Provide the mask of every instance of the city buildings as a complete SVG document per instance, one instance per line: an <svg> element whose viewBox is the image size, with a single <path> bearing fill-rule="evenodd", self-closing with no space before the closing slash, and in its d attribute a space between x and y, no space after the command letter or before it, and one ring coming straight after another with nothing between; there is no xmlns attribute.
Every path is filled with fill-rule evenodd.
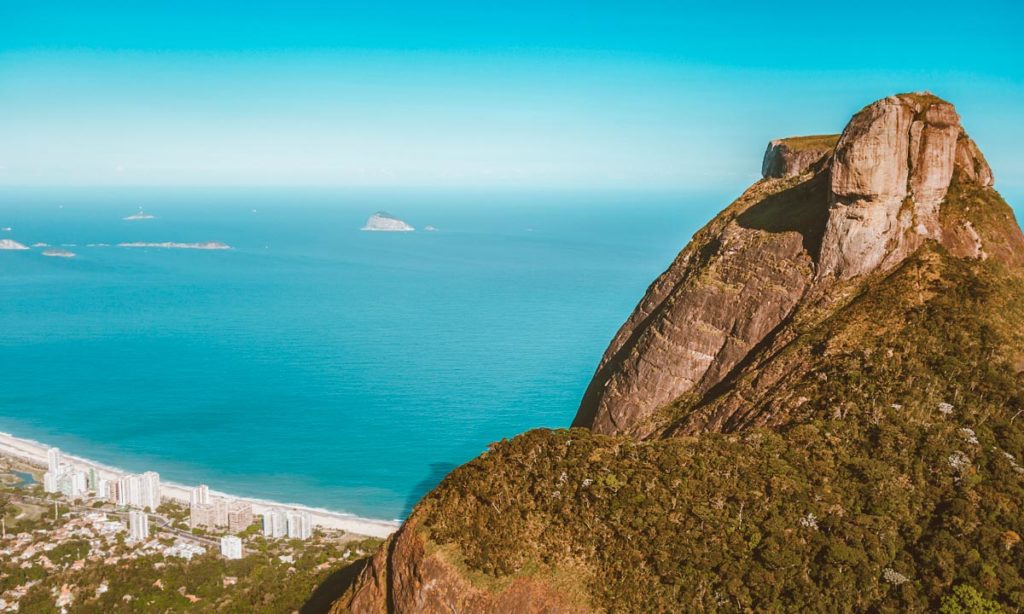
<svg viewBox="0 0 1024 614"><path fill-rule="evenodd" d="M179 539L173 545L164 549L164 556L174 556L188 560L190 560L195 556L203 555L207 551L202 546Z"/></svg>
<svg viewBox="0 0 1024 614"><path fill-rule="evenodd" d="M270 538L282 538L286 536L288 532L287 527L287 516L285 510L278 508L272 508L265 511L263 515L263 536Z"/></svg>
<svg viewBox="0 0 1024 614"><path fill-rule="evenodd" d="M50 447L47 452L47 466L49 472L55 475L59 474L61 470L62 456L60 449L55 447Z"/></svg>
<svg viewBox="0 0 1024 614"><path fill-rule="evenodd" d="M242 559L242 544L241 539L232 535L221 537L220 544L221 555L229 559Z"/></svg>
<svg viewBox="0 0 1024 614"><path fill-rule="evenodd" d="M227 519L227 524L229 532L236 533L243 531L251 525L253 521L253 513L251 504L243 501L233 501L228 504Z"/></svg>
<svg viewBox="0 0 1024 614"><path fill-rule="evenodd" d="M68 496L72 496L64 490L70 490L70 485L66 485L61 481L64 474L68 472L70 468L63 464L62 454L59 448L53 447L47 450L47 472L45 472L43 481L44 491L48 493L59 493L64 492Z"/></svg>
<svg viewBox="0 0 1024 614"><path fill-rule="evenodd" d="M190 495L190 506L205 505L210 503L208 486L204 484L200 484L200 485L192 489Z"/></svg>
<svg viewBox="0 0 1024 614"><path fill-rule="evenodd" d="M56 480L57 491L72 499L82 498L87 493L87 476L84 472L68 470L66 467L63 472L59 473ZM46 477L44 474L44 483Z"/></svg>
<svg viewBox="0 0 1024 614"><path fill-rule="evenodd" d="M217 529L226 527L229 532L236 533L244 530L253 523L252 505L245 501L217 499L210 503L190 505L190 526L194 528Z"/></svg>
<svg viewBox="0 0 1024 614"><path fill-rule="evenodd" d="M158 472L148 471L140 476L141 499L139 507L148 508L155 510L159 506L161 501L160 484L160 478Z"/></svg>
<svg viewBox="0 0 1024 614"><path fill-rule="evenodd" d="M118 505L137 508L155 510L160 504L161 499L159 474L151 471L138 475L129 475L119 478L111 496Z"/></svg>
<svg viewBox="0 0 1024 614"><path fill-rule="evenodd" d="M43 487L45 492L50 493L56 493L60 491L58 484L58 477L56 473L50 471L44 472L43 481Z"/></svg>
<svg viewBox="0 0 1024 614"><path fill-rule="evenodd" d="M103 478L97 478L95 488L95 497L102 499L109 499L110 495L110 481Z"/></svg>
<svg viewBox="0 0 1024 614"><path fill-rule="evenodd" d="M149 537L149 529L148 514L140 511L133 510L129 512L129 535L131 540L136 541L146 541Z"/></svg>
<svg viewBox="0 0 1024 614"><path fill-rule="evenodd" d="M312 535L313 524L311 515L307 512L295 510L286 510L279 508L270 508L263 515L263 535L270 538L280 538L287 537L291 539L309 539Z"/></svg>
<svg viewBox="0 0 1024 614"><path fill-rule="evenodd" d="M220 505L217 503L195 504L190 506L190 515L189 524L192 529L198 528L213 529L219 526Z"/></svg>
<svg viewBox="0 0 1024 614"><path fill-rule="evenodd" d="M298 511L289 511L287 515L287 530L289 539L309 539L312 534L312 520L311 516L308 512Z"/></svg>

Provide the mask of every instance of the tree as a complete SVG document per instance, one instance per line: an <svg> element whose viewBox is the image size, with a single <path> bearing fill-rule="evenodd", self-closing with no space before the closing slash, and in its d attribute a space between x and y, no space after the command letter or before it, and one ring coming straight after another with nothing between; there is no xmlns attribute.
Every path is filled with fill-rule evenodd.
<svg viewBox="0 0 1024 614"><path fill-rule="evenodd" d="M971 586L962 584L954 588L953 593L943 598L940 608L940 614L1000 614L1004 611L997 602L987 599Z"/></svg>

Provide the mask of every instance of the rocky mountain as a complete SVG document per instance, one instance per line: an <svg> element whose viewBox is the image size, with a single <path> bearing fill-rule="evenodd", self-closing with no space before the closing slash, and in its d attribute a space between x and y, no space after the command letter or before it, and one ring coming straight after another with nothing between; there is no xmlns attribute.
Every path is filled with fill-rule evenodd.
<svg viewBox="0 0 1024 614"><path fill-rule="evenodd" d="M764 160L765 177L705 227L654 284L610 344L585 395L573 426L585 426L599 433L647 436L667 427L657 412L686 394L701 395L711 390L803 307L835 297L828 290L844 280L890 270L930 238L945 247L953 256L996 257L1017 264L1024 254L1015 223L986 228L984 240L969 216L941 215L940 205L952 187L990 188L994 178L983 156L961 127L954 106L929 94L892 96L871 104L853 117L831 152L822 150L829 137L810 137L819 147L790 146L793 139L772 142ZM730 418L721 414L711 428L723 428Z"/></svg>
<svg viewBox="0 0 1024 614"><path fill-rule="evenodd" d="M337 612L520 612L809 610L822 611L963 611L970 606L1024 608L1024 385L1024 239L1009 207L993 188L993 173L949 103L927 93L887 97L856 113L839 137L789 138L768 145L761 179L703 228L648 290L603 356L570 431L537 430L493 445L486 454L456 470L420 502L403 526L365 565L333 609Z"/></svg>

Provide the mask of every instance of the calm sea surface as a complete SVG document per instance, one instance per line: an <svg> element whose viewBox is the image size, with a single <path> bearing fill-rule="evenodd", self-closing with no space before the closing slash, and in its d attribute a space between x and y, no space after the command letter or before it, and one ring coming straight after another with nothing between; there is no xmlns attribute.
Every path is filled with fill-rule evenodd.
<svg viewBox="0 0 1024 614"><path fill-rule="evenodd" d="M445 193L254 190L52 190L0 190L0 238L47 243L78 253L73 259L43 257L40 250L0 253L0 430L61 446L70 452L133 471L155 469L167 480L208 485L230 493L319 506L373 518L399 518L451 468L479 454L489 443L537 427L566 427L607 342L649 284L704 222L731 200L734 194ZM368 214L385 208L419 228L433 224L439 232L367 233L358 231ZM230 252L86 246L129 241L226 242ZM158 219L132 222L120 219L141 207Z"/></svg>

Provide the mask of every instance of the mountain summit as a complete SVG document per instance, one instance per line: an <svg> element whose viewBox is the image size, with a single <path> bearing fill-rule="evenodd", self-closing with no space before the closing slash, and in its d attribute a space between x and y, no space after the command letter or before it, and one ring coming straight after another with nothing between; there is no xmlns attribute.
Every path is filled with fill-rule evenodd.
<svg viewBox="0 0 1024 614"><path fill-rule="evenodd" d="M963 611L966 606L1024 609L1024 273L1024 239L1010 208L993 188L993 174L950 103L926 93L889 96L858 111L840 135L781 139L768 145L762 178L702 229L649 289L601 359L571 430L536 430L500 443L450 474L418 504L406 522L362 568L334 607L335 612L842 611Z"/></svg>
<svg viewBox="0 0 1024 614"><path fill-rule="evenodd" d="M891 270L927 241L934 240L955 257L994 258L1018 265L1024 253L1020 235L1008 209L1000 203L985 206L985 212L954 211L964 190L990 197L994 175L977 147L963 129L953 105L926 93L891 96L869 105L854 116L839 137L804 137L773 141L765 155L765 177L700 231L667 271L657 279L610 344L585 395L574 423L603 434L649 435L665 427L655 414L686 394L705 394L719 384L760 344L765 343L803 308L829 298L830 290L843 281ZM699 427L728 428L728 415ZM1003 220L973 219L988 212Z"/></svg>

